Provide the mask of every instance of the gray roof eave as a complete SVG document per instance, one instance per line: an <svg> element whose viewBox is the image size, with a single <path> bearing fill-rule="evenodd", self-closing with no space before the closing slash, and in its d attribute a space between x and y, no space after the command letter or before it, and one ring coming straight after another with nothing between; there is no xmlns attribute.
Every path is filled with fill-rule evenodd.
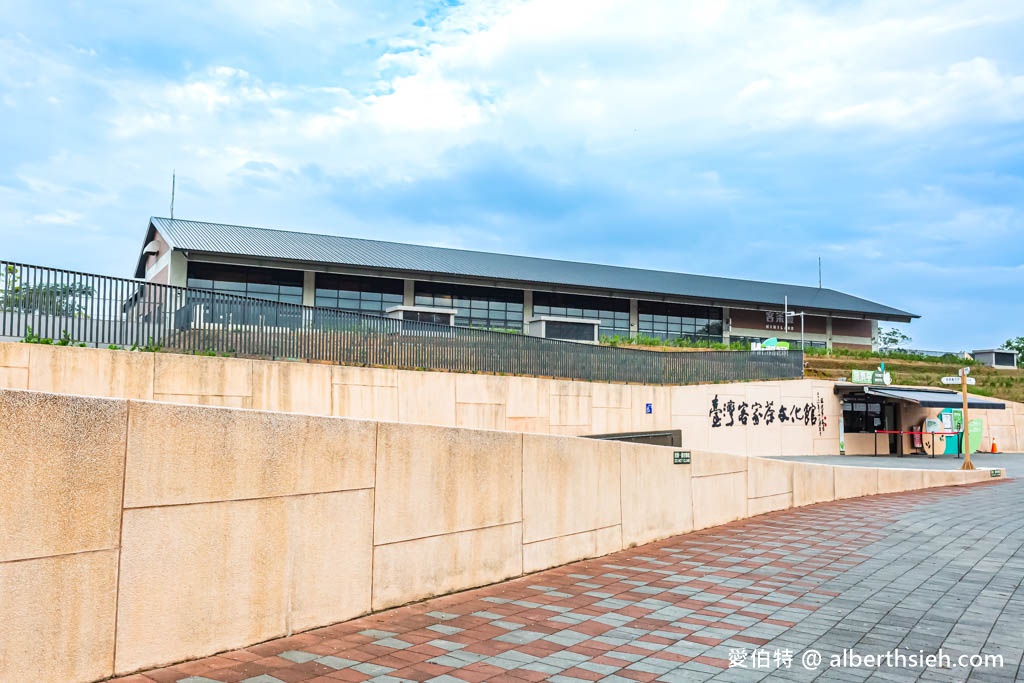
<svg viewBox="0 0 1024 683"><path fill-rule="evenodd" d="M344 273L356 275L384 275L398 279L404 278L498 287L530 289L536 291L552 291L621 298L635 298L648 301L663 301L677 303L690 303L718 307L733 307L748 310L776 310L782 303L762 302L716 297L712 298L693 295L598 287L560 282L499 278L434 271L340 264L329 264L325 266L324 262L268 257L234 256L220 252L175 249L186 253L190 259L197 256L210 257L210 261L242 265L251 265L289 269ZM799 307L809 315L845 314L836 317L909 323L921 315L901 312L896 314L872 313L852 309L830 308Z"/></svg>
<svg viewBox="0 0 1024 683"><path fill-rule="evenodd" d="M477 283L545 289L653 300L702 302L710 305L774 309L782 305L782 292L790 295L790 308L815 313L837 313L844 317L900 322L908 322L921 316L836 291L811 287L639 269L627 267L498 254L370 240L158 218L150 218L150 227L159 231L172 249L211 260L272 266L344 272L363 271L436 280L456 278ZM742 293L768 290L762 297L742 297ZM669 286L637 287L661 280ZM564 278L543 277L550 273L565 273ZM140 255L139 269L144 269L144 258ZM597 281L593 284L586 282L587 277ZM684 291L691 285L695 291ZM284 253L269 253L276 249Z"/></svg>

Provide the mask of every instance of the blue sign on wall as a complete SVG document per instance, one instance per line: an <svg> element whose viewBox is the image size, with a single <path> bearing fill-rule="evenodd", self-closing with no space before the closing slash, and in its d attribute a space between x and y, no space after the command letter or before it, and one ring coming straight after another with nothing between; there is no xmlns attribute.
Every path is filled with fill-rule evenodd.
<svg viewBox="0 0 1024 683"><path fill-rule="evenodd" d="M648 414L652 414L653 412L653 404L651 403L646 403L645 409L645 413Z"/></svg>

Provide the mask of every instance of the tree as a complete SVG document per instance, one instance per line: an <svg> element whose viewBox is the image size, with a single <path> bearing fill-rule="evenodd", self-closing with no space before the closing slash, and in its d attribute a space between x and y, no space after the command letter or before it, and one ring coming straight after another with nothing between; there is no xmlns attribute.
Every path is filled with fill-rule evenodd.
<svg viewBox="0 0 1024 683"><path fill-rule="evenodd" d="M1019 337L1011 338L1002 344L1001 349L1016 351L1019 357L1024 357L1024 336L1017 336Z"/></svg>
<svg viewBox="0 0 1024 683"><path fill-rule="evenodd" d="M877 340L880 348L891 350L903 350L907 344L911 343L911 338L900 330L893 328L880 328Z"/></svg>
<svg viewBox="0 0 1024 683"><path fill-rule="evenodd" d="M3 286L0 290L0 311L17 311L25 313L38 313L66 317L72 317L86 310L82 300L93 296L95 291L93 287L80 282L46 283L25 284L21 282L21 278L14 266L8 265L3 278Z"/></svg>

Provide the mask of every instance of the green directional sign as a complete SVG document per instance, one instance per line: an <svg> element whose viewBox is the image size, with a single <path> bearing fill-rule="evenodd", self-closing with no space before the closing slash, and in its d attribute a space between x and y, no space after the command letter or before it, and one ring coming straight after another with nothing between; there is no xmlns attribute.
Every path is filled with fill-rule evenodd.
<svg viewBox="0 0 1024 683"><path fill-rule="evenodd" d="M674 451L673 456L673 464L691 464L691 452L687 451Z"/></svg>
<svg viewBox="0 0 1024 683"><path fill-rule="evenodd" d="M883 370L861 370L853 369L851 372L851 382L865 384L886 385L891 384L892 380L891 375Z"/></svg>

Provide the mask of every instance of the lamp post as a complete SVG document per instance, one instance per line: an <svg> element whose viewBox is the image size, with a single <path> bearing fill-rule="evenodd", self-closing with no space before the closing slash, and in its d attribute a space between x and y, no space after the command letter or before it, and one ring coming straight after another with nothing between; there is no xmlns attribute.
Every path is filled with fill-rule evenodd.
<svg viewBox="0 0 1024 683"><path fill-rule="evenodd" d="M805 351L804 330L804 320L805 312L788 312L788 298L787 296L786 307L787 309L785 313L786 322L786 326L788 329L788 322L790 318L799 316L801 320L801 351Z"/></svg>
<svg viewBox="0 0 1024 683"><path fill-rule="evenodd" d="M968 423L969 425L968 404L968 395L967 390L970 367L964 367L959 370L961 385L963 408L962 406L963 416L962 436L963 446L962 448L964 457L963 463L961 469L966 470L973 470L975 468L971 460Z"/></svg>

